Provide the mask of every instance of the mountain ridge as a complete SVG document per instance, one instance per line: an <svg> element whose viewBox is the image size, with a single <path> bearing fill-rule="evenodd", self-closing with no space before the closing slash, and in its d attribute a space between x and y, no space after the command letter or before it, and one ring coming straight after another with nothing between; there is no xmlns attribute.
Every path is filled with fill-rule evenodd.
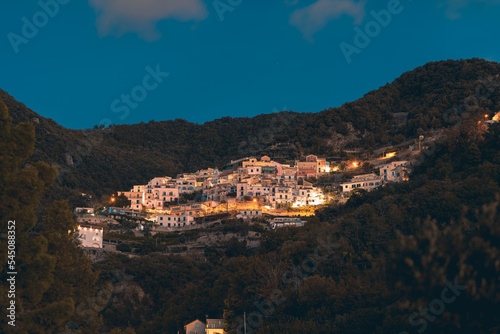
<svg viewBox="0 0 500 334"><path fill-rule="evenodd" d="M41 160L60 167L63 171L58 183L60 187L58 191L66 197L70 188L82 192L88 192L100 195L128 188L134 184L142 183L157 175L173 175L211 166L221 167L231 160L250 155L275 154L293 159L312 153L327 156L334 156L349 148L372 149L377 146L395 144L429 131L454 125L447 124L443 116L446 111L461 104L477 90L479 78L496 77L500 72L500 64L480 59L474 59L431 62L403 74L392 82L367 93L360 99L315 113L298 113L290 111L247 117L225 117L198 124L181 119L125 125L113 125L105 129L74 130L63 127L52 120L39 115L0 89L0 97L6 104L15 124L27 121L35 124L37 142L32 161ZM487 99L478 101L476 115L500 109L500 94L496 91Z"/></svg>

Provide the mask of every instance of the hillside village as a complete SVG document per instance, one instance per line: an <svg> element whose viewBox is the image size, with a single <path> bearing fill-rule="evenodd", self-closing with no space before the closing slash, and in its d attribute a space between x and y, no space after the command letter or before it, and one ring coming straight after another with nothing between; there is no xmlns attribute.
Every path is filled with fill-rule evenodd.
<svg viewBox="0 0 500 334"><path fill-rule="evenodd" d="M165 232L184 231L202 228L208 224L226 219L233 218L251 221L259 220L268 224L269 229L290 226L302 227L316 210L326 204L334 202L343 203L355 192L372 190L392 182L408 181L410 161L397 157L418 154L420 145L410 145L406 150L399 153L384 150L380 155L364 160L358 159L332 162L314 155L307 155L304 161L295 161L284 163L274 161L268 156L248 157L232 161L221 169L209 168L190 173L181 174L174 178L166 176L154 178L144 185L136 185L128 191L120 191L109 199L110 206L102 208L99 213L95 213L93 208L75 208L80 225L80 238L84 247L103 248L104 235L102 228L91 227L97 224L118 225L123 219L137 223L137 233L147 230L154 234ZM112 205L124 200L128 205L120 207Z"/></svg>
<svg viewBox="0 0 500 334"><path fill-rule="evenodd" d="M329 161L323 157L308 154L304 160L276 161L266 155L247 157L232 161L220 169L216 167L180 174L173 178L169 176L159 176L142 185L135 185L128 191L119 191L109 199L106 205L98 208L88 207L77 207L78 236L81 246L89 250L101 249L131 252L139 244L124 239L124 233L132 233L138 240L145 236L163 233L178 239L191 233L192 240L181 247L165 247L164 252L187 253L192 250L203 253L208 246L223 248L234 239L250 248L256 248L259 244L259 227L245 234L229 233L212 230L232 219L245 223L259 223L263 228L270 229L304 226L317 210L330 203L345 203L353 194L370 191L391 184L409 180L413 162L426 156L422 153L431 148L436 140L443 136L442 132L437 132L432 136L409 140L398 145L382 147L372 152L350 151L347 159ZM498 122L499 112L493 120L478 125L486 132L489 126Z"/></svg>
<svg viewBox="0 0 500 334"><path fill-rule="evenodd" d="M118 227L124 222L133 222L138 225L134 234L140 236L147 226L151 226L149 233L154 234L161 233L178 237L191 231L194 241L174 246L177 254L202 251L207 257L207 250L211 247L227 249L244 245L250 249L258 247L260 240L256 231L248 231L246 235L234 231L220 235L215 231L199 234L199 230L206 230L212 224L232 218L252 223L265 222L270 229L294 226L300 227L307 223L307 216L314 215L314 211L327 203L335 201L344 202L354 193L361 191L370 191L393 182L403 182L409 179L409 161L399 159L396 152L384 152L374 159L363 161L359 159L334 163L310 154L302 161L285 164L274 161L267 156L245 158L233 161L220 170L216 168L205 169L172 177L156 177L144 185L136 185L129 191L120 191L110 199L111 205L126 199L127 207L105 206L99 215L93 208L76 208L79 223L78 233L81 244L90 255L94 249L131 252L130 243L112 239L120 234L112 233L105 238L105 225ZM197 319L184 325L184 332L188 334L201 333L226 333L224 319L208 319L204 322ZM421 146L413 145L405 153L417 154ZM102 252L94 253L94 260L101 260ZM172 252L173 247L166 247L165 253ZM349 177L336 178L342 174Z"/></svg>
<svg viewBox="0 0 500 334"><path fill-rule="evenodd" d="M268 119L224 119L205 126L182 121L115 126L110 134L98 128L90 133L102 135L101 141L87 155L68 159L74 152L63 155L66 143L78 143L84 132L70 131L41 116L27 138L26 125L10 125L7 111L0 101L4 132L10 134L2 139L6 154L3 176L3 214L16 225L15 252L23 257L16 263L23 278L18 292L23 308L18 320L24 332L71 332L127 334L160 333L212 334L257 333L382 333L415 331L412 317L425 307L430 313L420 315L420 321L436 314L436 321L429 321L429 332L496 332L500 325L495 310L500 301L495 292L500 271L494 260L499 248L492 241L499 236L500 170L500 111L491 117L492 109L500 109L500 93L477 90L480 108L465 115L462 101L476 86L478 74L500 73L500 64L484 68L467 64L456 70L432 65L364 97L359 103L315 114L300 116L282 132L271 132L264 142L245 152L235 146L266 123ZM433 308L443 290L455 286L456 302L448 303L444 312ZM68 170L57 181L56 157L67 160ZM336 137L342 129L338 116L345 122L348 135ZM39 155L26 160L33 150ZM13 115L24 115L14 107ZM398 123L392 127L393 115Z"/></svg>

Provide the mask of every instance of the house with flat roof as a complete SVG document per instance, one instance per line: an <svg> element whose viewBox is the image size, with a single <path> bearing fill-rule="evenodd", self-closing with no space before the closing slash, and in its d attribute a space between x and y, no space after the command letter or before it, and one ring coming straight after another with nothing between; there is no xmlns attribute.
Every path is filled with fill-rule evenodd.
<svg viewBox="0 0 500 334"><path fill-rule="evenodd" d="M342 191L346 193L356 189L363 189L367 191L370 191L382 185L382 181L379 175L372 173L370 174L364 174L355 176L350 180L346 182L341 183Z"/></svg>
<svg viewBox="0 0 500 334"><path fill-rule="evenodd" d="M81 247L103 248L103 228L101 227L89 226L85 225L81 225L77 227L78 231L78 238L81 243Z"/></svg>
<svg viewBox="0 0 500 334"><path fill-rule="evenodd" d="M224 320L222 319L207 319L207 321L205 331L206 334L227 334L224 330Z"/></svg>

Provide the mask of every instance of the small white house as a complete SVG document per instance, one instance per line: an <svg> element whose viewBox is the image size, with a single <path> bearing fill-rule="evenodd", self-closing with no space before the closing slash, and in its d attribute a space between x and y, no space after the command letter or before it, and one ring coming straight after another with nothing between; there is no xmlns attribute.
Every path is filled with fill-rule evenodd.
<svg viewBox="0 0 500 334"><path fill-rule="evenodd" d="M341 182L342 192L349 192L355 189L364 189L368 191L372 190L382 185L382 181L380 177L375 174L371 173L372 174L366 174L355 176L349 181L342 183Z"/></svg>
<svg viewBox="0 0 500 334"><path fill-rule="evenodd" d="M161 227L174 228L190 226L194 225L195 223L194 217L183 213L181 214L172 214L158 215L156 218L156 222L160 228Z"/></svg>
<svg viewBox="0 0 500 334"><path fill-rule="evenodd" d="M81 242L81 247L103 248L103 228L99 227L91 226L84 226L80 225L82 226L78 226L78 238Z"/></svg>
<svg viewBox="0 0 500 334"><path fill-rule="evenodd" d="M224 320L222 319L207 319L207 322L205 332L207 334L227 334L224 330Z"/></svg>
<svg viewBox="0 0 500 334"><path fill-rule="evenodd" d="M237 217L236 218L248 219L259 218L257 217L262 217L262 210L241 210L239 214L235 216Z"/></svg>

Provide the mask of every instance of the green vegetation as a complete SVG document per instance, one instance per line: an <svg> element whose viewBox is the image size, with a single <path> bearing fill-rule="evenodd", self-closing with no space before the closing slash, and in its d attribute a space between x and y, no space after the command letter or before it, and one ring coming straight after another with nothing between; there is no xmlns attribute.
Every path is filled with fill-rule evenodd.
<svg viewBox="0 0 500 334"><path fill-rule="evenodd" d="M83 132L64 129L41 117L37 126L39 141L30 164L25 164L33 149L34 137L30 124L12 126L4 107L0 114L0 210L4 218L18 221L18 246L23 255L17 266L20 273L18 305L23 305L19 320L25 332L52 332L73 319L85 333L113 332L176 333L194 319L225 317L229 333L236 333L243 313L263 312L262 325L256 317L251 324L255 333L391 333L424 331L431 333L495 333L500 331L500 321L496 313L500 303L499 289L500 221L500 126L492 126L487 133L478 131L477 118L500 108L499 91L494 89L487 99L479 99L477 108L472 108L457 129L448 129L445 139L422 157L422 163L414 170L410 181L367 193L359 192L350 197L345 205L332 204L319 211L304 228L287 228L269 231L258 225L250 226L237 220L229 220L213 228L214 232L246 235L251 230L260 232L260 245L250 250L246 242L233 238L219 246L206 247L205 256L151 254L174 244L178 252L187 248L182 244L199 236L195 231L138 238L129 234L108 234L128 245L136 258L114 253L91 268L88 261L72 243L67 231L74 225L64 202L56 202L41 213L45 218L37 221L36 209L44 192L55 177L53 169L37 160L65 164L65 143L73 147L83 138ZM372 149L377 144L396 143L433 129L454 127L442 117L455 103L461 104L475 92L479 78L500 73L500 64L474 59L427 64L355 102L316 114L283 113L292 116L287 126L261 143L265 150L286 142L293 153L337 154L341 148L332 146L331 141L337 133L346 136L357 131L363 135L347 141L345 147L361 146ZM70 194L66 189L92 190L97 194L122 189L156 176L218 165L241 155L239 144L262 129L268 129L272 115L263 115L253 118L225 118L199 125L180 120L114 127L110 131L94 130L91 135L103 135L104 141L90 150L72 172L65 173L60 183L50 190L47 200ZM113 296L91 323L82 323L77 306L83 298L109 286ZM19 122L34 116L7 97ZM408 113L406 121L400 124L394 121L393 113ZM125 273L119 283L112 279L116 271ZM6 291L2 285L0 299L5 305ZM437 314L426 313L440 309L438 301L447 299ZM257 308L255 303L264 303L266 310Z"/></svg>
<svg viewBox="0 0 500 334"><path fill-rule="evenodd" d="M254 333L366 333L413 332L428 326L428 331L434 333L487 333L499 331L500 323L495 313L500 301L498 294L500 271L498 263L500 183L500 126L495 126L477 142L472 142L468 132L453 133L415 170L412 181L367 193L359 193L351 197L346 205L332 205L321 210L305 227L267 231L261 228L261 246L251 253L245 243L233 238L220 247L209 247L204 251L208 262L198 257L165 257L154 255L116 263L116 268L124 265L147 295L132 317L143 319L133 324L137 333L158 332L174 333L186 323L196 318L224 316L232 329L238 328L243 313L259 312L254 303L267 301L276 291L280 291L280 305L272 307L272 315L263 318L264 324L254 329ZM446 280L461 287L455 301L445 304L445 310L430 321L421 316L409 317L421 308L428 308L447 286ZM117 320L113 314L119 311L112 304L103 318L108 327L125 327L126 323ZM231 232L247 233L248 226L236 220L228 220L219 227ZM308 262L319 248L321 259L314 262Z"/></svg>
<svg viewBox="0 0 500 334"><path fill-rule="evenodd" d="M12 229L7 230L7 221L15 221L15 247L15 253L7 254L6 247L2 247L1 255L3 264L0 269L0 277L4 283L9 276L7 272L16 270L15 298L7 299L8 286L4 284L0 285L0 303L3 309L14 300L16 305L16 333L50 333L63 330L66 324L72 320L80 321L82 316L75 311L79 303L95 293L97 275L94 271L88 258L83 254L83 250L76 245L75 237L76 223L66 201L53 202L38 215L44 218L37 218L36 210L44 193L56 177L56 171L43 161L26 165L26 160L32 155L35 144L35 136L32 124L22 123L13 127L5 104L0 101L0 209L2 220L0 231L3 236L12 235ZM0 320L1 332L8 333L7 317L3 316ZM98 321L87 325L89 329L98 325ZM13 267L9 270L6 264L9 260Z"/></svg>

